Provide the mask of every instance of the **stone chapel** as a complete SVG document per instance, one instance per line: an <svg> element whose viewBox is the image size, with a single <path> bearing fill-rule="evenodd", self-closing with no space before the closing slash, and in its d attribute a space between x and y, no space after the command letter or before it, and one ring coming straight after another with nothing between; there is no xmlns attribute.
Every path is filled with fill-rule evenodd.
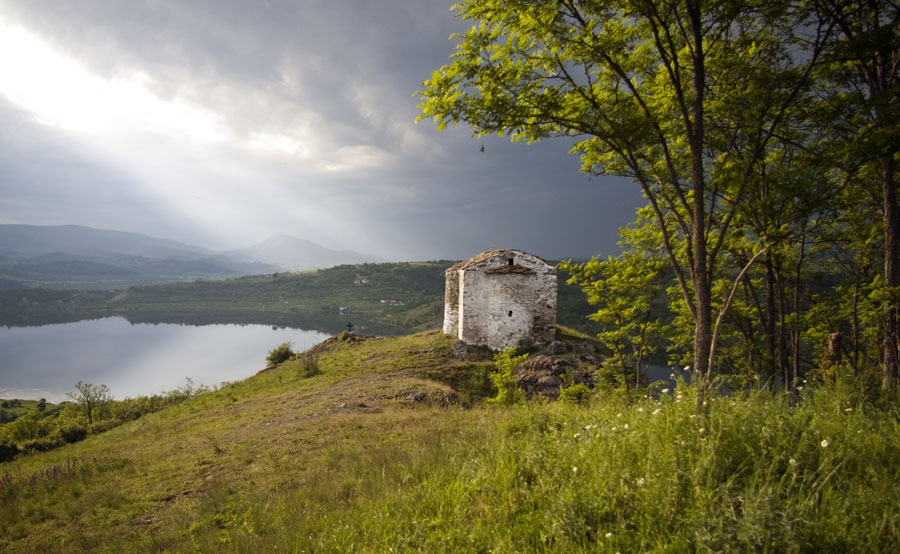
<svg viewBox="0 0 900 554"><path fill-rule="evenodd" d="M442 331L470 344L485 345L496 350L516 345L521 339L531 339L538 343L554 341L557 304L557 274L556 267L531 254L518 250L508 249L483 252L446 270L444 323Z"/></svg>

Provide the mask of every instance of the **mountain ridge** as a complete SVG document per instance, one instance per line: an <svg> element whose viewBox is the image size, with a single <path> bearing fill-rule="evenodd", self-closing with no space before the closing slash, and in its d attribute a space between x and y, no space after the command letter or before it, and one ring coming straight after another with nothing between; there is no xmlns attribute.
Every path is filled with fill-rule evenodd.
<svg viewBox="0 0 900 554"><path fill-rule="evenodd" d="M316 269L351 263L382 262L382 258L347 250L332 250L307 240L285 235L278 235L246 248L218 251L178 241L140 233L103 229L77 225L44 226L20 224L0 224L0 288L89 288L116 289L130 286L205 279L215 279L287 271Z"/></svg>

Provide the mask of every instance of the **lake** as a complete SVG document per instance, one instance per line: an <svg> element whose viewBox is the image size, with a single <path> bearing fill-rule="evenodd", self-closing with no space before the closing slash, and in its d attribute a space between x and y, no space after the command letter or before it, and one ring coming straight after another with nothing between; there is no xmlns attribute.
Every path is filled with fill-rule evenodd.
<svg viewBox="0 0 900 554"><path fill-rule="evenodd" d="M164 392L183 386L189 376L198 385L214 386L222 382L240 380L253 375L266 365L265 359L269 350L284 342L293 342L295 351L302 351L326 339L330 335L317 331L257 325L218 324L197 326L176 324L133 324L122 318L108 318L34 327L0 327L0 398L44 399L52 403L66 400L66 392L72 392L77 381L107 385L116 399Z"/></svg>

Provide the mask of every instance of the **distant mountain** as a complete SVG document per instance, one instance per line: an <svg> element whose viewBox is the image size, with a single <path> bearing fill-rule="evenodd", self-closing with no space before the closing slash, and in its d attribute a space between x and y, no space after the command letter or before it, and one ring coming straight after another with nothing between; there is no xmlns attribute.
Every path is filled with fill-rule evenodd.
<svg viewBox="0 0 900 554"><path fill-rule="evenodd" d="M227 252L219 252L171 240L135 233L98 229L74 225L56 226L0 225L0 289L27 287L112 289L138 285L272 273L289 270L323 268L343 264L384 261L379 258L350 251L332 251L309 241L282 235L251 247Z"/></svg>
<svg viewBox="0 0 900 554"><path fill-rule="evenodd" d="M0 226L0 256L21 259L50 254L62 254L93 257L130 256L157 259L194 259L216 255L213 251L171 240L152 237L144 234L98 229L76 225L44 226L5 224Z"/></svg>
<svg viewBox="0 0 900 554"><path fill-rule="evenodd" d="M385 259L348 250L334 251L307 240L285 235L276 235L252 247L228 251L223 254L229 257L247 262L266 263L280 266L292 270L301 270L335 266L337 265L367 263L381 263L389 261Z"/></svg>

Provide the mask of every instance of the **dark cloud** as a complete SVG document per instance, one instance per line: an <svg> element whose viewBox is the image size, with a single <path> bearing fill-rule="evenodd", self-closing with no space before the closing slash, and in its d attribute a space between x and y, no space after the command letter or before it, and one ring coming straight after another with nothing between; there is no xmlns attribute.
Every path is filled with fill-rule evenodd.
<svg viewBox="0 0 900 554"><path fill-rule="evenodd" d="M491 247L520 247L546 257L583 256L615 249L616 228L628 222L641 198L634 185L615 179L589 179L578 173L578 160L566 153L567 145L555 141L526 147L495 137L477 141L462 127L438 135L430 122L415 123L417 99L412 94L453 52L447 36L467 26L449 13L449 3L417 0L353 1L99 1L0 1L0 21L24 27L95 74L108 78L128 77L139 71L150 78L146 85L160 100L186 102L218 115L232 136L232 143L193 144L143 131L127 138L105 139L36 123L34 115L0 97L0 202L0 221L45 224L74 223L150 233L215 247L241 247L276 233L294 234L334 248L355 248L395 259L460 258ZM287 137L299 146L291 154L255 151L241 147L256 140L280 140Z"/></svg>

